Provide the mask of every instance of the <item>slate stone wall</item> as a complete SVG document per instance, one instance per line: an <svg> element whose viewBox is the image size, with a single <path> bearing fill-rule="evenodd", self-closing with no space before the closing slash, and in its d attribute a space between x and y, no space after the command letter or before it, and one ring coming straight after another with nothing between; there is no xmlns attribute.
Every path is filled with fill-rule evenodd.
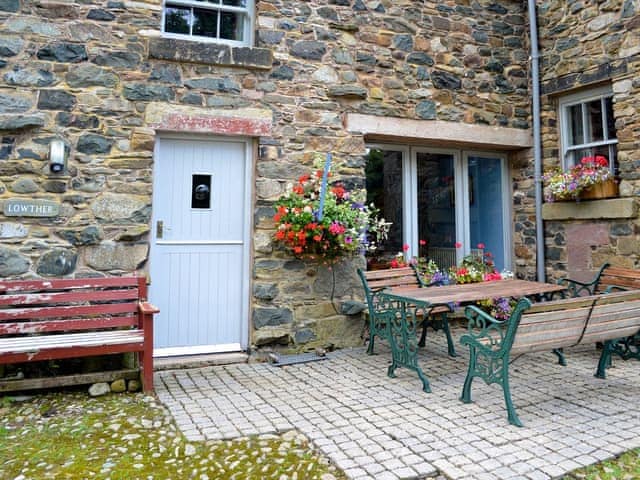
<svg viewBox="0 0 640 480"><path fill-rule="evenodd" d="M558 0L538 1L538 10L541 65L543 160L545 167L559 165L561 155L557 109L559 96L593 86L611 84L614 95L614 113L618 142L618 175L620 182L620 196L631 204L631 213L623 218L604 202L592 201L579 204L564 218L545 221L546 267L550 280L565 276L587 279L606 261L621 266L640 268L640 219L637 208L640 189L640 85L640 6L637 0L615 0L603 2L566 2ZM534 229L521 237L521 244L515 247L522 255L535 255ZM517 217L528 218L532 210L531 193L520 195L526 199L516 213ZM533 184L528 180L516 183L518 191L532 192Z"/></svg>
<svg viewBox="0 0 640 480"><path fill-rule="evenodd" d="M107 275L146 269L148 263L154 135L144 114L150 106L171 111L173 105L218 111L258 108L273 112L271 134L257 138L253 244L252 344L261 345L276 341L302 348L331 343L339 346L357 341L362 323L340 313L340 300L362 297L352 260L329 268L292 259L272 247L272 202L285 192L288 185L310 169L315 152L335 154L334 174L349 186L363 186L365 139L344 130L343 115L348 112L529 129L526 23L521 2L506 1L476 2L393 0L259 1L256 19L256 48L242 48L160 38L161 1L114 0L71 2L13 0L0 2L0 181L0 202L8 198L45 199L60 202L60 215L49 218L0 218L0 277ZM69 155L67 170L61 175L49 174L47 163L48 144L55 135L64 139Z"/></svg>

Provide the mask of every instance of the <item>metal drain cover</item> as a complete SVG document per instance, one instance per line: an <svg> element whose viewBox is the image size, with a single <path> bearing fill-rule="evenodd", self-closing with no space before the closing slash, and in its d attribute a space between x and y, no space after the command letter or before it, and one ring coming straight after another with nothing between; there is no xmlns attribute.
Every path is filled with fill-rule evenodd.
<svg viewBox="0 0 640 480"><path fill-rule="evenodd" d="M275 358L272 357L271 365L276 366L283 366L304 363L322 360L328 359L326 356L320 356L313 352L308 353L297 354L287 355L274 355Z"/></svg>

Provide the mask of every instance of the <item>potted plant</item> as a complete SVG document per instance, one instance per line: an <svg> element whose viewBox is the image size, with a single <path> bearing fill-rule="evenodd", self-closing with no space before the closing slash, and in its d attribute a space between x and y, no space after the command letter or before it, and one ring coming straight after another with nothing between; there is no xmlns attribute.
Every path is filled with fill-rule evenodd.
<svg viewBox="0 0 640 480"><path fill-rule="evenodd" d="M311 174L301 176L286 195L282 196L274 205L275 210L274 221L276 225L274 241L282 246L295 257L332 262L343 256L361 254L376 249L380 242L385 241L390 224L378 216L378 211L374 206L364 204L365 191L348 192L340 182L329 186L323 194L321 186L323 171L319 170Z"/></svg>
<svg viewBox="0 0 640 480"><path fill-rule="evenodd" d="M557 169L549 171L543 175L545 200L549 202L567 200L602 198L617 196L618 190L616 181L609 167L609 163L605 156L596 155L582 158L580 162L568 171Z"/></svg>

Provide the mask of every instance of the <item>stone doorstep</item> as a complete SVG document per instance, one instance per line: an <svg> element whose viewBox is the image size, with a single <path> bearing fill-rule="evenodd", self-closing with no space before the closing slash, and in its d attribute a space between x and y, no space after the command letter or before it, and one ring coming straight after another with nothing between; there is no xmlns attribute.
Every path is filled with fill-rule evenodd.
<svg viewBox="0 0 640 480"><path fill-rule="evenodd" d="M232 353L203 354L195 355L189 355L154 358L154 371L158 371L178 369L196 368L200 367L224 365L242 363L247 363L249 358L248 354L241 352L236 352Z"/></svg>

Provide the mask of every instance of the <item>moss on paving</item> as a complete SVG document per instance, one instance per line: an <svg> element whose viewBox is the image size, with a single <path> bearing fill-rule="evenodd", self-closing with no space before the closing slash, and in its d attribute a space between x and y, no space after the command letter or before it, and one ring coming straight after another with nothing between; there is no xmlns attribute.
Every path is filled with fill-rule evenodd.
<svg viewBox="0 0 640 480"><path fill-rule="evenodd" d="M640 449L635 449L624 454L617 458L607 461L575 471L564 477L564 480L636 480L640 479Z"/></svg>
<svg viewBox="0 0 640 480"><path fill-rule="evenodd" d="M122 394L91 398L84 393L52 393L17 402L9 397L0 397L0 478L19 479L142 479L293 479L346 478L341 472L311 449L303 437L292 432L283 436L262 436L233 441L189 442L179 431L169 414L154 398L140 394Z"/></svg>

